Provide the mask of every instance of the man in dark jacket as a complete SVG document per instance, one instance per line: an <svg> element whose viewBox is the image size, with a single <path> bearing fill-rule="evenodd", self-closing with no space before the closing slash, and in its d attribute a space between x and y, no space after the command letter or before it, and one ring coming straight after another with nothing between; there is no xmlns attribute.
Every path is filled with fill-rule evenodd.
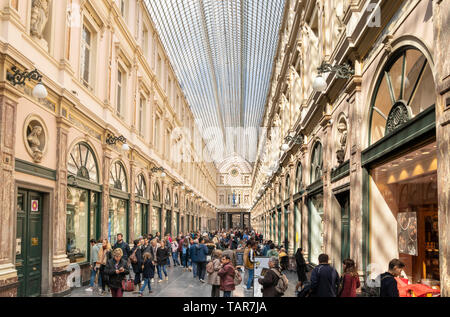
<svg viewBox="0 0 450 317"><path fill-rule="evenodd" d="M312 271L311 277L311 281L312 297L337 297L337 288L339 284L339 275L335 269L328 264L329 258L327 254L321 254L318 259L320 264Z"/></svg>
<svg viewBox="0 0 450 317"><path fill-rule="evenodd" d="M197 257L197 250L198 240L194 240L193 244L190 246L189 253L192 263L193 277L196 278L198 274L197 267L198 258Z"/></svg>
<svg viewBox="0 0 450 317"><path fill-rule="evenodd" d="M392 259L389 264L389 268L388 272L386 272L380 275L380 279L381 283L380 288L380 297L399 297L399 293L397 285L397 281L394 279L400 275L402 270L406 265L397 259Z"/></svg>
<svg viewBox="0 0 450 317"><path fill-rule="evenodd" d="M129 245L124 241L123 240L123 235L122 233L118 233L117 236L117 242L114 244L113 249L114 250L118 248L122 249L123 253L123 258L126 262L131 254L131 251Z"/></svg>
<svg viewBox="0 0 450 317"><path fill-rule="evenodd" d="M264 274L264 277L259 277L258 282L262 285L263 289L262 288L263 297L280 297L284 295L276 291L275 287L278 283L281 273L279 265L279 261L277 257L271 257L268 264L270 269ZM278 274L274 271L277 270Z"/></svg>
<svg viewBox="0 0 450 317"><path fill-rule="evenodd" d="M204 278L205 278L206 268L206 256L207 256L209 252L208 248L205 244L205 240L202 236L199 240L200 245L199 243L197 246L196 254L197 258L197 271L199 278L199 280L203 283L205 283Z"/></svg>

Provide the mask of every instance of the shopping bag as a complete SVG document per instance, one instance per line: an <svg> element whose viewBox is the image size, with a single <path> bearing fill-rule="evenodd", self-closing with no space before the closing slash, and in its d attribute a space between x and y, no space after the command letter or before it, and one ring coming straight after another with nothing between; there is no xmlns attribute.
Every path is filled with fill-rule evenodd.
<svg viewBox="0 0 450 317"><path fill-rule="evenodd" d="M126 292L133 292L135 288L134 283L135 282L131 279L125 279L123 280L122 281L122 289Z"/></svg>

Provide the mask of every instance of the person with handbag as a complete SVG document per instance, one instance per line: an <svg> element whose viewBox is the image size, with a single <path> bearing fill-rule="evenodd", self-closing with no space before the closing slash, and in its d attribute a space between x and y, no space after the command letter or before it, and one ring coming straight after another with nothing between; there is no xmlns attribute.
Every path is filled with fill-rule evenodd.
<svg viewBox="0 0 450 317"><path fill-rule="evenodd" d="M175 239L174 239L171 245L172 251L172 257L174 265L174 267L179 266L180 266L180 263L178 259L178 250L179 246L178 241L179 241L181 240L178 238Z"/></svg>
<svg viewBox="0 0 450 317"><path fill-rule="evenodd" d="M211 297L220 297L220 278L218 274L218 273L222 266L221 263L222 251L220 250L215 250L213 253L212 257L212 261L207 264L207 268L206 269L208 274L208 278L207 282L212 286L211 293Z"/></svg>
<svg viewBox="0 0 450 317"><path fill-rule="evenodd" d="M123 297L123 287L122 282L129 273L129 270L127 266L127 261L123 257L123 253L122 249L118 248L112 252L113 258L107 261L107 266L106 264L105 272L109 277L109 286L111 291L112 297Z"/></svg>
<svg viewBox="0 0 450 317"><path fill-rule="evenodd" d="M101 285L101 290L100 294L103 295L106 293L106 285L108 285L109 281L108 277L109 277L105 272L106 265L108 260L112 258L111 255L111 246L107 239L103 239L102 241L102 245L98 252L96 267L98 268L100 277L102 282Z"/></svg>
<svg viewBox="0 0 450 317"><path fill-rule="evenodd" d="M231 263L231 258L229 254L223 254L221 260L222 266L218 273L218 274L220 278L220 288L223 292L223 297L231 297L231 292L235 290L235 273L236 275L235 269Z"/></svg>
<svg viewBox="0 0 450 317"><path fill-rule="evenodd" d="M350 259L345 259L343 262L343 275L340 280L338 292L338 297L356 297L356 290L361 286L360 283L359 276L357 272L356 267L354 260Z"/></svg>
<svg viewBox="0 0 450 317"><path fill-rule="evenodd" d="M166 242L165 240L161 240L161 245L157 250L156 255L157 253L157 261L156 259L157 264L157 268L159 279L158 283L160 283L163 281L162 272L164 272L165 278L165 280L168 280L168 274L166 270L167 261L170 255L166 246Z"/></svg>

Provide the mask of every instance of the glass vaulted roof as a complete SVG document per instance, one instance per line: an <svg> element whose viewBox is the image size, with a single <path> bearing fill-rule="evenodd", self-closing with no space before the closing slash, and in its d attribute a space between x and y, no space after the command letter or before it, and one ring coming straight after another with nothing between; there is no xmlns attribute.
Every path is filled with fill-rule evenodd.
<svg viewBox="0 0 450 317"><path fill-rule="evenodd" d="M240 154L252 163L254 158L245 153L239 153L241 148L246 149L248 144L256 144L255 135L250 135L250 139L242 140L242 133L229 133L234 127L255 128L260 127L268 90L274 56L277 47L279 30L284 10L285 0L145 0L146 5L155 24L182 88L191 107L198 125L213 156L218 154L217 148L224 148L223 141L227 144L226 153L222 153L222 158L234 152ZM215 156L215 162L220 161L221 157Z"/></svg>

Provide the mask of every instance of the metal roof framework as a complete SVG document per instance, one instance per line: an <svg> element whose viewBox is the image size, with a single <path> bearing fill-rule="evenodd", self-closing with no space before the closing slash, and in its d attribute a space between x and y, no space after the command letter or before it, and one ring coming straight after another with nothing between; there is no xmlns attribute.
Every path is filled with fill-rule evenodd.
<svg viewBox="0 0 450 317"><path fill-rule="evenodd" d="M250 144L257 144L257 135L249 134L246 140L238 133L227 134L228 128L259 128L261 123L270 82L270 78L285 4L284 0L144 0L170 59L177 77L190 105L199 128L213 156L217 149L227 147L227 151L222 154L224 158L232 152L240 154L251 162L251 158L238 150ZM216 131L221 131L221 136L216 135ZM215 143L206 141L215 139Z"/></svg>

